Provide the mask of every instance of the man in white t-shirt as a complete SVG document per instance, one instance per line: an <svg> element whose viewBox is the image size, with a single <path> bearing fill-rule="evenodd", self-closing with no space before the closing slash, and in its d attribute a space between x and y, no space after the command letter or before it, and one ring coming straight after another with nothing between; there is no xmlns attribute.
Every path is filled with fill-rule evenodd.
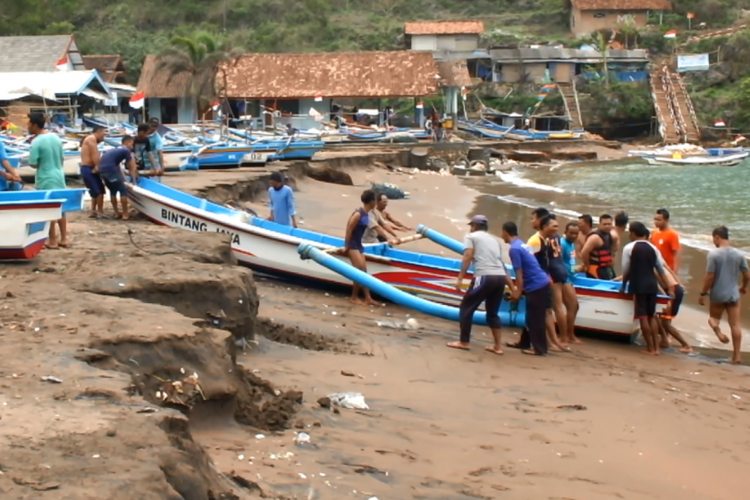
<svg viewBox="0 0 750 500"><path fill-rule="evenodd" d="M485 349L495 354L503 354L501 346L501 326L499 311L506 285L515 291L515 285L507 275L505 265L502 258L502 249L500 241L488 233L488 219L482 215L475 215L470 222L470 232L464 242L465 249L461 268L456 285L457 291L463 291L463 280L470 266L474 265L473 277L460 305L460 341L448 343L448 347L465 350L469 350L473 315L483 302L485 303L487 322L493 334L494 345Z"/></svg>

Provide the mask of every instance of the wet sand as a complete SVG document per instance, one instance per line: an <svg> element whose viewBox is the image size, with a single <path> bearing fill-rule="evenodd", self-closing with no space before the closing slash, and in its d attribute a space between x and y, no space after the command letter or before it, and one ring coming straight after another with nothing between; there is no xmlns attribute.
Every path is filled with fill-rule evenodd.
<svg viewBox="0 0 750 500"><path fill-rule="evenodd" d="M0 472L0 496L11 498L175 498L176 485L190 485L190 477L211 487L216 495L233 483L235 498L295 498L546 499L666 498L735 500L749 484L744 474L750 460L750 431L743 423L750 406L746 367L731 367L671 353L655 358L640 355L638 347L592 340L570 352L536 359L510 349L501 357L483 351L490 339L486 328L475 328L472 351L460 352L444 347L458 336L456 325L392 305L377 309L352 306L344 295L256 278L259 320L254 322L259 345L237 356L238 363L280 393L258 403L264 426L238 423L231 368L224 357L210 358L207 353L223 350L233 322L254 320L254 310L238 311L238 297L252 297L246 273L223 264L220 248L205 244L210 237L154 226L144 222L91 221L77 214L72 225L72 249L42 253L34 263L2 268L0 284L0 346L5 358L0 373ZM459 238L476 195L453 177L395 174L374 168L351 172L356 184L390 181L411 192L413 199L390 202L396 217L425 224ZM180 413L162 408L156 415L135 413L144 406L160 407L149 391L143 398L129 388L154 361L173 374L181 367L199 372L209 399L188 410L189 434L176 424ZM298 207L306 227L339 232L364 186L347 187L296 178ZM362 392L371 409L333 411L319 406L317 399L340 390ZM108 349L113 342L114 365L86 363L87 348ZM303 397L293 416L277 410L280 398L299 390ZM421 328L409 331L378 327L377 321L402 321L415 316ZM131 406L75 398L105 390ZM207 488L182 489L182 498L208 500ZM193 351L167 343L138 345L159 339L192 341ZM221 182L221 172L202 177L192 174L189 183ZM310 444L294 445L297 431L309 434ZM192 439L205 450L207 463L194 454ZM62 384L40 382L43 375L60 376ZM166 176L168 184L188 183L187 177ZM435 249L429 242L419 241L408 248ZM504 340L515 340L517 332L506 330ZM199 248L198 262L188 249Z"/></svg>

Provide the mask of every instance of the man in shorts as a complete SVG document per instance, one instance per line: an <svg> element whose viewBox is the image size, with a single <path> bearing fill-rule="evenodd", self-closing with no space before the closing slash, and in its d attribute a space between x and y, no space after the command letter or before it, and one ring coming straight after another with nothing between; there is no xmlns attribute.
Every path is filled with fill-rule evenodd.
<svg viewBox="0 0 750 500"><path fill-rule="evenodd" d="M109 150L102 155L99 164L99 172L102 179L107 188L110 192L111 201L114 211L115 219L129 220L129 215L128 191L127 189L124 175L121 168L121 163L126 162L133 184L137 183L137 179L138 175L136 163L131 151L134 145L134 138L125 135L122 139L122 146ZM120 194L121 213L118 209L117 195Z"/></svg>
<svg viewBox="0 0 750 500"><path fill-rule="evenodd" d="M64 154L62 141L58 135L45 130L46 118L43 113L31 113L28 117L28 132L34 136L30 150L29 165L36 170L35 179L35 186L37 190L63 190L67 188L63 167ZM62 218L50 224L49 235L45 248L52 249L65 248L69 244L67 234L67 218L64 212ZM60 231L60 237L58 241L57 226Z"/></svg>
<svg viewBox="0 0 750 500"><path fill-rule="evenodd" d="M157 118L151 118L149 121L149 139L150 147L153 157L156 162L151 165L150 168L154 173L154 180L159 181L160 177L164 175L165 167L164 152L164 141L158 130L160 126L160 120ZM148 171L149 167L147 164L146 168Z"/></svg>
<svg viewBox="0 0 750 500"><path fill-rule="evenodd" d="M138 169L143 176L150 176L159 175L160 170L155 170L156 161L150 135L151 133L151 125L143 123L139 125L137 129L137 134L133 141L133 145L132 149L134 158Z"/></svg>
<svg viewBox="0 0 750 500"><path fill-rule="evenodd" d="M705 297L709 296L710 300L709 309L709 325L722 343L728 344L729 340L720 328L720 322L725 310L728 318L733 346L733 353L731 361L734 365L742 363L741 352L742 331L740 324L740 309L741 295L746 294L750 278L747 261L741 252L731 246L729 240L729 232L726 226L719 226L713 230L712 237L716 248L710 251L708 255L707 270L699 302L701 306L705 305ZM738 286L739 277L742 276L742 285Z"/></svg>
<svg viewBox="0 0 750 500"><path fill-rule="evenodd" d="M103 141L105 134L104 127L94 126L92 133L85 137L81 144L81 160L80 173L86 187L89 191L91 197L92 211L92 217L100 216L104 214L104 207L103 209L105 189L98 170L100 155L98 144Z"/></svg>
<svg viewBox="0 0 750 500"><path fill-rule="evenodd" d="M647 346L643 354L659 355L658 328L655 317L659 285L657 276L664 276L664 269L658 251L653 245L648 242L649 232L645 225L639 222L632 222L629 227L631 243L625 246L622 253L622 264L623 274L621 291L625 293L628 282L630 286L630 291L633 295L634 309L634 318L639 320L642 333Z"/></svg>

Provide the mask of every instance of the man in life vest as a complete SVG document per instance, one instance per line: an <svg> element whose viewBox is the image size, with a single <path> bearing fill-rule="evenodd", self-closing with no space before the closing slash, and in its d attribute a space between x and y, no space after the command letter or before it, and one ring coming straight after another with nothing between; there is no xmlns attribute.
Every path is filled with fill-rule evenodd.
<svg viewBox="0 0 750 500"><path fill-rule="evenodd" d="M587 236L581 252L581 257L587 276L591 278L606 280L613 280L616 276L613 255L616 250L614 239L611 234L613 223L613 219L609 214L604 214L599 219L599 223L597 229L590 232Z"/></svg>

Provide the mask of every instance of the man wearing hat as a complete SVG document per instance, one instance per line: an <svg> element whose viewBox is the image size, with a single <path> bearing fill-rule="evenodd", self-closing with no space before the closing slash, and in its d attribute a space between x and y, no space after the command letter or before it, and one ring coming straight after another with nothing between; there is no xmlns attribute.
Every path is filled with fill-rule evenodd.
<svg viewBox="0 0 750 500"><path fill-rule="evenodd" d="M267 220L280 224L297 228L297 221L293 190L288 186L284 184L281 173L277 172L273 172L270 177L270 182L271 186L268 190L268 202L270 210L270 215Z"/></svg>
<svg viewBox="0 0 750 500"><path fill-rule="evenodd" d="M463 280L471 265L474 266L473 277L460 305L460 341L448 343L448 347L465 350L469 350L473 315L483 301L485 304L487 322L493 334L494 344L485 349L495 354L503 354L501 346L501 326L499 311L506 285L514 290L515 286L506 273L506 269L502 257L502 249L500 241L488 233L488 219L482 215L475 215L469 223L470 232L465 238L462 264L456 285L457 291L463 291Z"/></svg>

